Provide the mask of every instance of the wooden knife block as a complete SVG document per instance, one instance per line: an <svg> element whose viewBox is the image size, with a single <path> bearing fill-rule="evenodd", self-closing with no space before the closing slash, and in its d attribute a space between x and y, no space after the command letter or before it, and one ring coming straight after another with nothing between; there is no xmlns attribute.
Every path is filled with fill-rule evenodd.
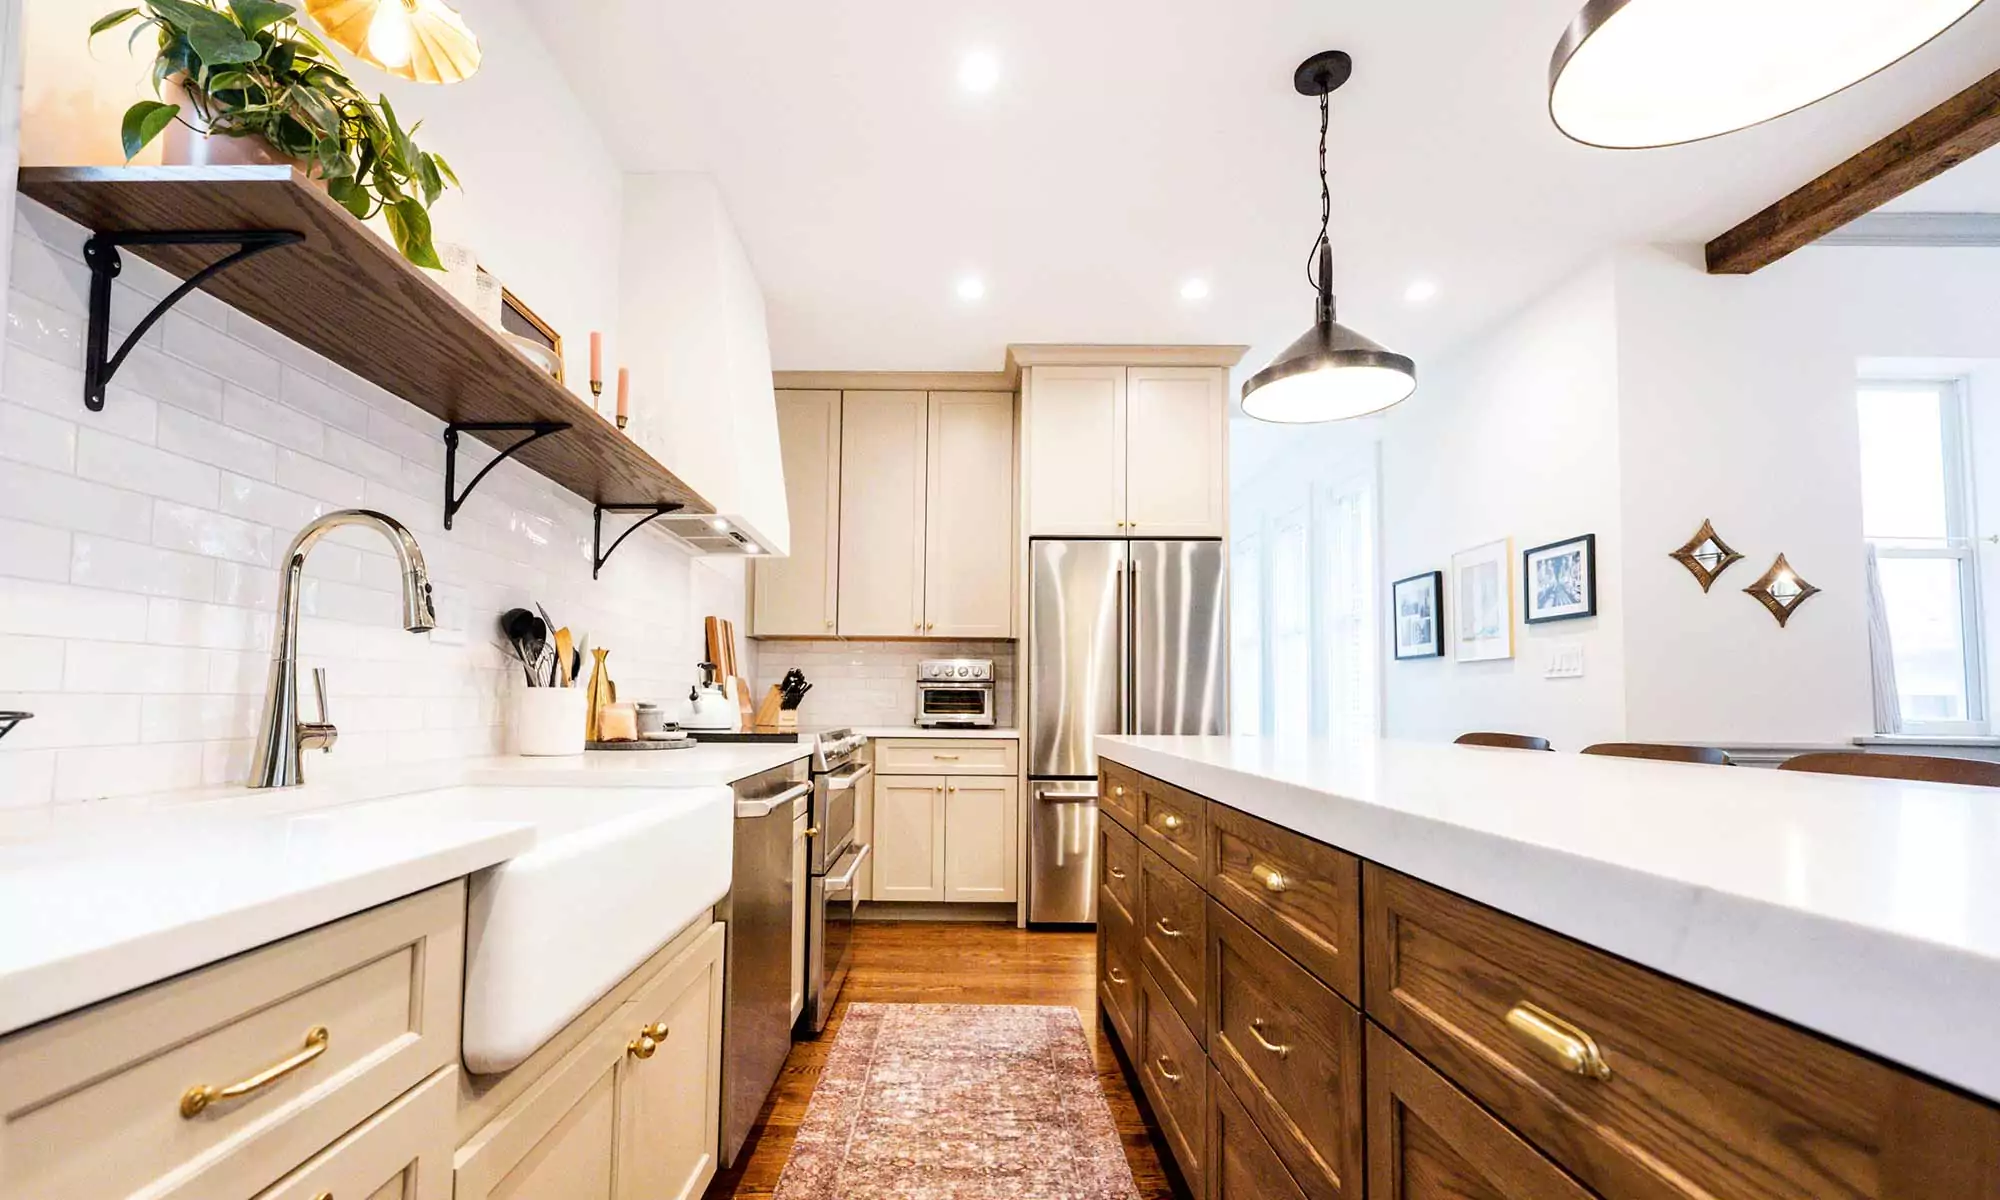
<svg viewBox="0 0 2000 1200"><path fill-rule="evenodd" d="M783 694L778 687L772 686L757 707L754 720L755 732L795 732L797 728L797 711L782 708Z"/></svg>

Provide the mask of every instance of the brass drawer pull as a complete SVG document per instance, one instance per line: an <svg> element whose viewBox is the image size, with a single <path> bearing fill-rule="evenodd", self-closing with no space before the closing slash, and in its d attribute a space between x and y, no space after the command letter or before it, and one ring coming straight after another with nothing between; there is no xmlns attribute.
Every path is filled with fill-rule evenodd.
<svg viewBox="0 0 2000 1200"><path fill-rule="evenodd" d="M1122 974L1118 968L1110 965L1107 969L1107 974L1112 983L1123 986L1128 982L1128 978Z"/></svg>
<svg viewBox="0 0 2000 1200"><path fill-rule="evenodd" d="M330 1043L330 1032L325 1026L315 1026L307 1032L303 1049L286 1059L240 1082L220 1088L209 1085L197 1085L189 1088L180 1099L179 1112L184 1119L191 1119L219 1101L236 1099L257 1091L304 1067L325 1053Z"/></svg>
<svg viewBox="0 0 2000 1200"><path fill-rule="evenodd" d="M1166 812L1161 815L1159 822L1161 828L1170 832L1177 830L1184 824L1184 819L1176 813Z"/></svg>
<svg viewBox="0 0 2000 1200"><path fill-rule="evenodd" d="M1163 1078L1170 1082L1177 1083L1184 1079L1183 1075L1173 1070L1171 1061L1166 1055L1156 1055L1155 1064L1156 1068Z"/></svg>
<svg viewBox="0 0 2000 1200"><path fill-rule="evenodd" d="M1120 869L1107 864L1107 872L1112 879L1121 880L1127 878L1127 874Z"/></svg>
<svg viewBox="0 0 2000 1200"><path fill-rule="evenodd" d="M1156 920L1156 927L1160 933L1167 937L1177 939L1185 936L1184 932L1172 926L1165 917Z"/></svg>
<svg viewBox="0 0 2000 1200"><path fill-rule="evenodd" d="M1113 787L1113 794L1119 796L1124 796L1126 791L1124 787L1122 785Z"/></svg>
<svg viewBox="0 0 2000 1200"><path fill-rule="evenodd" d="M1287 1058L1292 1050L1291 1045L1274 1043L1264 1035L1264 1021L1260 1018L1249 1021L1249 1029L1253 1037L1262 1048L1281 1059Z"/></svg>
<svg viewBox="0 0 2000 1200"><path fill-rule="evenodd" d="M1290 881L1284 873L1262 864L1255 864L1251 869L1251 873L1256 880L1262 884L1267 891L1274 893L1280 893L1289 889Z"/></svg>
<svg viewBox="0 0 2000 1200"><path fill-rule="evenodd" d="M330 1191L319 1193L313 1200L335 1200L334 1194Z"/></svg>
<svg viewBox="0 0 2000 1200"><path fill-rule="evenodd" d="M1609 1080L1613 1075L1593 1038L1577 1026L1524 999L1505 1014L1508 1027L1541 1056L1570 1073L1599 1080Z"/></svg>
<svg viewBox="0 0 2000 1200"><path fill-rule="evenodd" d="M637 1059L643 1060L650 1059L656 1053L660 1043L668 1036L669 1028L663 1021L643 1028L638 1036L628 1043L628 1054Z"/></svg>
<svg viewBox="0 0 2000 1200"><path fill-rule="evenodd" d="M933 756L934 761L959 761L961 756L957 754L950 754L934 753Z"/></svg>

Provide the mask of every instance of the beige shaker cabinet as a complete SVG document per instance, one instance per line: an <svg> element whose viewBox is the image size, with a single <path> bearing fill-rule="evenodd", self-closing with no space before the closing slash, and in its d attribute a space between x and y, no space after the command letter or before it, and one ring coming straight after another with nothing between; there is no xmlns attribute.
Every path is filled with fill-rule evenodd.
<svg viewBox="0 0 2000 1200"><path fill-rule="evenodd" d="M1212 366L1088 366L1042 365L1026 370L1023 397L1024 484L1029 537L1217 537L1227 533L1227 368Z"/></svg>
<svg viewBox="0 0 2000 1200"><path fill-rule="evenodd" d="M1123 536L1125 532L1127 393L1126 369L1121 366L1047 366L1031 368L1025 376L1023 410L1024 445L1023 484L1026 491L1028 536Z"/></svg>
<svg viewBox="0 0 2000 1200"><path fill-rule="evenodd" d="M836 631L842 393L831 390L781 390L775 396L791 534L791 555L757 562L753 587L751 629L762 636L827 636Z"/></svg>
<svg viewBox="0 0 2000 1200"><path fill-rule="evenodd" d="M930 392L929 401L924 627L926 636L962 638L1006 638L1013 634L1014 403L1012 393L968 392Z"/></svg>
<svg viewBox="0 0 2000 1200"><path fill-rule="evenodd" d="M1013 902L1017 896L1017 859L1019 784L1015 777L959 776L945 780L943 898L949 902Z"/></svg>
<svg viewBox="0 0 2000 1200"><path fill-rule="evenodd" d="M876 770L872 816L873 874L871 900L878 902L1010 903L1018 898L1020 807L1017 741L1010 739L883 739L873 742ZM920 770L925 774L880 774L883 770Z"/></svg>
<svg viewBox="0 0 2000 1200"><path fill-rule="evenodd" d="M928 397L923 391L848 391L843 396L841 425L838 599L837 629L841 637L915 637L924 634L924 570L927 481Z"/></svg>
<svg viewBox="0 0 2000 1200"><path fill-rule="evenodd" d="M875 786L872 897L877 901L906 902L936 902L945 900L945 860L946 780L940 776L878 776Z"/></svg>

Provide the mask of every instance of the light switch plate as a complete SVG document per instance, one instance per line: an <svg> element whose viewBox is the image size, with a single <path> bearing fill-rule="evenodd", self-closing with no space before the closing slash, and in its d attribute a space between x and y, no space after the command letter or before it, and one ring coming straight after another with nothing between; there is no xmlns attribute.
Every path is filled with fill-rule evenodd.
<svg viewBox="0 0 2000 1200"><path fill-rule="evenodd" d="M1581 639L1565 639L1548 643L1545 649L1545 679L1574 679L1584 677L1584 649Z"/></svg>

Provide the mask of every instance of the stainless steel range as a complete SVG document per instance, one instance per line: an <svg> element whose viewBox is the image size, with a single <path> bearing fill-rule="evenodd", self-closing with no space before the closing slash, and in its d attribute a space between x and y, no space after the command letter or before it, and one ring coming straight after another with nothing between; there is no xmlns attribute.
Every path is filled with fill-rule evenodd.
<svg viewBox="0 0 2000 1200"><path fill-rule="evenodd" d="M807 913L805 998L797 1029L802 1033L818 1034L827 1025L850 965L854 919L858 903L857 875L871 848L855 841L857 805L872 787L872 766L861 759L868 740L845 728L817 734L810 765L812 786L807 849L810 880Z"/></svg>

